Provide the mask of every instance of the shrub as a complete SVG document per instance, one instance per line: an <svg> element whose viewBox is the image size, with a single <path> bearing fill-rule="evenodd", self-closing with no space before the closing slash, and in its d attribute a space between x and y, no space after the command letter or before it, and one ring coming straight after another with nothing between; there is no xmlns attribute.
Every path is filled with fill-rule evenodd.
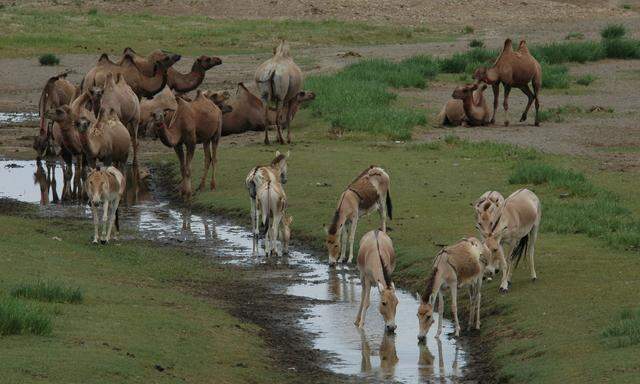
<svg viewBox="0 0 640 384"><path fill-rule="evenodd" d="M627 59L636 59L640 58L640 41L628 39L608 39L603 42L604 50L606 53L606 57L610 58Z"/></svg>
<svg viewBox="0 0 640 384"><path fill-rule="evenodd" d="M564 65L550 65L544 62L541 62L542 72L542 88L563 89L569 87L569 82L568 67Z"/></svg>
<svg viewBox="0 0 640 384"><path fill-rule="evenodd" d="M29 304L13 298L0 299L0 336L23 334L29 333L39 335L46 335L51 333L52 326L50 317L40 310Z"/></svg>
<svg viewBox="0 0 640 384"><path fill-rule="evenodd" d="M613 321L606 327L602 333L602 336L607 339L609 345L620 348L638 344L640 344L640 310L630 311L632 310L623 310L614 321Z"/></svg>
<svg viewBox="0 0 640 384"><path fill-rule="evenodd" d="M400 67L406 68L416 72L427 78L431 79L436 77L439 71L438 62L430 56L426 55L417 55L404 60L400 63Z"/></svg>
<svg viewBox="0 0 640 384"><path fill-rule="evenodd" d="M601 43L590 41L582 42L569 42L553 43L531 47L530 51L533 56L540 61L544 61L550 64L556 64L568 62L578 62L582 63L590 61L597 61L605 58L605 52Z"/></svg>
<svg viewBox="0 0 640 384"><path fill-rule="evenodd" d="M11 296L18 298L32 299L46 302L69 303L81 303L83 299L82 291L78 288L73 288L52 282L48 282L38 281L38 282L26 284L22 284L15 287L10 291Z"/></svg>
<svg viewBox="0 0 640 384"><path fill-rule="evenodd" d="M592 75L588 74L586 74L576 79L576 83L580 85L587 86L588 86L596 80L596 77Z"/></svg>
<svg viewBox="0 0 640 384"><path fill-rule="evenodd" d="M96 8L92 8L88 11L88 15L95 16L98 14L98 9Z"/></svg>
<svg viewBox="0 0 640 384"><path fill-rule="evenodd" d="M585 38L585 37L583 33L575 32L569 32L565 38L567 40L581 40Z"/></svg>
<svg viewBox="0 0 640 384"><path fill-rule="evenodd" d="M474 27L467 25L462 29L462 33L465 34L473 34L475 31Z"/></svg>
<svg viewBox="0 0 640 384"><path fill-rule="evenodd" d="M482 40L476 39L474 39L469 42L469 47L472 48L482 48L484 47L484 43Z"/></svg>
<svg viewBox="0 0 640 384"><path fill-rule="evenodd" d="M518 164L508 180L509 184L532 184L534 185L547 184L553 188L562 190L568 192L573 195L582 197L593 196L596 191L594 185L590 183L582 173L578 173L571 170L559 169L543 163L535 162L522 162Z"/></svg>
<svg viewBox="0 0 640 384"><path fill-rule="evenodd" d="M481 48L473 48L466 52L462 53L456 53L447 58L439 59L438 63L441 71L445 73L471 73L479 66L490 66L498 55L497 52Z"/></svg>
<svg viewBox="0 0 640 384"><path fill-rule="evenodd" d="M626 33L626 27L621 24L608 24L605 28L601 30L601 37L604 39L615 39L622 38Z"/></svg>
<svg viewBox="0 0 640 384"><path fill-rule="evenodd" d="M47 54L41 55L39 58L39 63L44 66L51 66L58 65L60 62L59 58L56 55L49 53Z"/></svg>

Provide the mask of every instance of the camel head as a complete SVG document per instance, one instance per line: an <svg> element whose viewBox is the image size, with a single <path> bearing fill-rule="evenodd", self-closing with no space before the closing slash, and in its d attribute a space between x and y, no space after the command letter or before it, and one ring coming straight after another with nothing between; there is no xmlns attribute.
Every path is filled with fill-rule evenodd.
<svg viewBox="0 0 640 384"><path fill-rule="evenodd" d="M164 56L160 57L161 58L155 60L155 64L159 66L160 68L164 69L168 69L181 59L181 55L177 54L164 54Z"/></svg>
<svg viewBox="0 0 640 384"><path fill-rule="evenodd" d="M57 108L48 110L45 114L46 118L58 123L63 122L71 117L71 108L67 105L63 105Z"/></svg>
<svg viewBox="0 0 640 384"><path fill-rule="evenodd" d="M221 59L217 57L209 56L201 55L203 56L198 57L194 63L193 67L194 69L199 68L205 71L222 64L222 60Z"/></svg>
<svg viewBox="0 0 640 384"><path fill-rule="evenodd" d="M394 332L397 326L395 322L396 312L398 301L395 291L395 286L392 281L386 288L382 283L378 282L378 289L380 294L380 298L379 311L383 318L385 323L385 328L387 332Z"/></svg>
<svg viewBox="0 0 640 384"><path fill-rule="evenodd" d="M213 102L213 103L217 105L223 114L228 113L233 111L233 108L229 105L225 103L230 97L230 93L227 91L217 92L213 92L207 91L202 93Z"/></svg>
<svg viewBox="0 0 640 384"><path fill-rule="evenodd" d="M474 91L478 88L478 84L467 84L465 85L456 87L454 91L453 90L452 98L461 100L473 96L473 91Z"/></svg>
<svg viewBox="0 0 640 384"><path fill-rule="evenodd" d="M91 110L95 112L96 117L100 109L101 101L104 94L104 88L99 86L98 86L93 85L88 91L91 102Z"/></svg>
<svg viewBox="0 0 640 384"><path fill-rule="evenodd" d="M421 298L420 303L418 309L417 316L419 321L419 325L418 340L422 343L426 341L426 336L430 328L434 322L433 315L434 310L435 298L432 294L425 302L425 298Z"/></svg>
<svg viewBox="0 0 640 384"><path fill-rule="evenodd" d="M168 108L163 109L157 108L159 109L154 110L151 117L151 121L149 124L151 128L150 133L154 139L155 138L158 137L158 132L163 130L167 128L166 120L176 112L174 109Z"/></svg>
<svg viewBox="0 0 640 384"><path fill-rule="evenodd" d="M74 123L76 129L79 133L83 133L87 132L92 125L96 122L96 118L94 114L89 111L85 109L80 111Z"/></svg>
<svg viewBox="0 0 640 384"><path fill-rule="evenodd" d="M300 103L308 101L314 100L316 96L314 92L312 91L307 91L303 90L298 93L296 97L298 102Z"/></svg>

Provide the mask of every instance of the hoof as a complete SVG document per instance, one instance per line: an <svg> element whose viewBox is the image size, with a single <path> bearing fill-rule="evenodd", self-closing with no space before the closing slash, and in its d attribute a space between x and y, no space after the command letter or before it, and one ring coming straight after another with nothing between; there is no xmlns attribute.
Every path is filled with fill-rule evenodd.
<svg viewBox="0 0 640 384"><path fill-rule="evenodd" d="M350 262L346 259L342 260L339 262L344 265L348 264Z"/></svg>
<svg viewBox="0 0 640 384"><path fill-rule="evenodd" d="M495 124L495 119L491 119L490 124Z"/></svg>
<svg viewBox="0 0 640 384"><path fill-rule="evenodd" d="M107 241L106 240L102 240L99 242L103 245L106 245L107 243Z"/></svg>
<svg viewBox="0 0 640 384"><path fill-rule="evenodd" d="M512 285L512 282L510 281L508 281L508 288L510 289Z"/></svg>
<svg viewBox="0 0 640 384"><path fill-rule="evenodd" d="M532 283L536 283L537 279L537 277L534 277L530 280L532 280Z"/></svg>
<svg viewBox="0 0 640 384"><path fill-rule="evenodd" d="M508 292L508 288L502 288L502 286L499 290L500 293L503 294L507 294Z"/></svg>
<svg viewBox="0 0 640 384"><path fill-rule="evenodd" d="M505 127L509 126L510 122L509 124L509 121L505 121L504 124Z"/></svg>
<svg viewBox="0 0 640 384"><path fill-rule="evenodd" d="M538 127L539 125L540 127L540 124L537 120L534 124L534 126Z"/></svg>
<svg viewBox="0 0 640 384"><path fill-rule="evenodd" d="M92 242L92 244L98 245L97 244L99 243L98 240L94 239Z"/></svg>

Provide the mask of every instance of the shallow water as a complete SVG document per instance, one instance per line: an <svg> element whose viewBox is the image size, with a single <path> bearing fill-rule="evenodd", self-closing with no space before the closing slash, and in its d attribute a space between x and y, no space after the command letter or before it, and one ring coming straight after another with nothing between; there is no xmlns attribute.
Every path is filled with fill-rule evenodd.
<svg viewBox="0 0 640 384"><path fill-rule="evenodd" d="M299 322L300 326L312 334L314 347L328 352L336 358L326 367L338 373L356 375L367 381L395 381L407 383L454 382L461 376L466 363L466 353L454 340L444 336L439 340L434 338L435 326L430 330L426 345L417 345L418 322L416 315L418 300L407 292L398 289L397 328L395 335L385 334L383 319L378 312L378 295L375 289L371 291L371 304L367 313L365 326L362 331L353 325L361 295L359 279L353 267L331 268L309 253L292 249L290 256L280 261L300 268L302 272L290 281L286 290L288 294L316 299ZM191 214L188 209L174 207L166 201L149 195L147 201L121 209L121 222L125 233L151 240L179 240L185 247L202 249L224 263L245 264L265 263L267 259L264 255L254 256L251 251L252 245L251 234L245 228L231 224L219 217ZM7 181L0 184L0 196L43 205L42 209L49 215L90 218L90 211L86 205L52 203L56 196L60 197L62 172L60 166L53 168L44 164L37 168L35 161L10 161L0 161L0 180ZM451 322L445 320L445 334L453 330Z"/></svg>
<svg viewBox="0 0 640 384"><path fill-rule="evenodd" d="M21 123L27 121L34 121L39 119L38 114L34 113L27 113L5 112L0 112L0 124L15 123Z"/></svg>

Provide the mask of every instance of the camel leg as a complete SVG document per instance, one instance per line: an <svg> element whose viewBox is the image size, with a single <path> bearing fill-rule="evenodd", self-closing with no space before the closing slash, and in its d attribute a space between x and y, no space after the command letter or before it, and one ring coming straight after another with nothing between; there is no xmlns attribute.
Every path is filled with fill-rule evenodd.
<svg viewBox="0 0 640 384"><path fill-rule="evenodd" d="M361 298L360 305L358 310L356 319L353 323L358 327L360 326L360 322L362 315L362 311L364 306L364 302L366 297L366 292L365 288L366 284L366 277L365 275L361 273L360 276L361 281L362 285L361 294Z"/></svg>
<svg viewBox="0 0 640 384"><path fill-rule="evenodd" d="M209 171L209 169L211 162L211 152L209 144L209 142L205 142L203 143L204 155L204 163L203 174L198 188L198 192L204 190L205 182L206 179Z"/></svg>
<svg viewBox="0 0 640 384"><path fill-rule="evenodd" d="M185 181L187 177L186 172L186 167L184 150L182 145L181 144L174 147L174 151L175 151L178 157L180 164L180 170L182 179L181 182L181 194L184 198L185 185Z"/></svg>
<svg viewBox="0 0 640 384"><path fill-rule="evenodd" d="M508 108L509 110L508 103L508 98L511 90L511 86L504 84L505 92L503 104L504 112L505 110L505 120L504 125L507 126L509 125L509 113Z"/></svg>
<svg viewBox="0 0 640 384"><path fill-rule="evenodd" d="M94 237L93 242L94 244L98 244L99 240L99 228L100 222L99 213L96 206L92 200L91 205L91 207L93 216L94 226Z"/></svg>
<svg viewBox="0 0 640 384"><path fill-rule="evenodd" d="M263 104L265 107L264 113L265 133L264 143L265 145L269 145L270 144L268 131L269 131L270 124L269 115L268 101L263 99Z"/></svg>
<svg viewBox="0 0 640 384"><path fill-rule="evenodd" d="M459 336L460 331L460 327L457 312L457 281L456 284L452 284L450 288L451 294L451 301L452 299L451 308L452 314L454 318L455 326L455 337Z"/></svg>
<svg viewBox="0 0 640 384"><path fill-rule="evenodd" d="M540 122L539 119L539 94L541 86L541 82L540 78L534 78L533 83L533 91L535 99L535 108L536 110L534 126L539 126Z"/></svg>
<svg viewBox="0 0 640 384"><path fill-rule="evenodd" d="M287 112L286 116L285 127L287 131L287 143L290 144L291 142L291 137L290 124L293 118L293 114L292 109L294 102L293 100L288 103L287 108Z"/></svg>
<svg viewBox="0 0 640 384"><path fill-rule="evenodd" d="M110 201L106 200L103 203L103 212L101 224L102 226L102 237L101 242L102 244L106 244L106 234L108 223L109 202Z"/></svg>
<svg viewBox="0 0 640 384"><path fill-rule="evenodd" d="M212 140L211 145L211 156L212 176L210 186L210 190L215 190L217 188L216 177L216 168L218 160L217 157L217 151L219 143L220 137L219 135Z"/></svg>
<svg viewBox="0 0 640 384"><path fill-rule="evenodd" d="M116 214L118 207L119 203L119 199L117 197L112 204L111 207L110 217L105 241L107 242L110 240L111 236L111 232L116 218Z"/></svg>
<svg viewBox="0 0 640 384"><path fill-rule="evenodd" d="M282 126L281 122L282 118L282 111L283 107L278 103L277 102L276 109L277 107L276 117L276 121L277 135L278 141L281 145L285 143L282 133Z"/></svg>
<svg viewBox="0 0 640 384"><path fill-rule="evenodd" d="M441 290L439 290L438 293L438 315L439 313L438 322L438 329L435 337L438 339L442 331L442 327L444 314L444 300L443 295Z"/></svg>
<svg viewBox="0 0 640 384"><path fill-rule="evenodd" d="M186 193L187 198L190 198L192 194L191 183L191 174L192 166L191 164L194 156L195 150L195 144L189 144L185 146L187 150L186 154L185 163L186 163L185 170L187 177L185 184L186 190L185 195Z"/></svg>
<svg viewBox="0 0 640 384"><path fill-rule="evenodd" d="M495 116L498 108L500 87L499 89L500 82L492 85L493 95L494 95L493 112L491 121L491 125L495 123Z"/></svg>
<svg viewBox="0 0 640 384"><path fill-rule="evenodd" d="M370 297L371 283L367 277L363 282L363 286L362 288L365 294L361 304L362 308L360 315L360 322L358 325L359 328L363 328L365 324L366 313L369 307L370 303Z"/></svg>
<svg viewBox="0 0 640 384"><path fill-rule="evenodd" d="M138 149L139 143L138 145L137 130L137 124L134 128L130 122L130 126L129 130L131 135L132 140L133 152L133 163L134 167L137 167L138 163Z"/></svg>
<svg viewBox="0 0 640 384"><path fill-rule="evenodd" d="M527 119L528 112L535 98L534 94L533 93L530 89L528 85L523 85L525 86L519 87L528 98L528 102L526 107L521 117L520 122L525 122Z"/></svg>
<svg viewBox="0 0 640 384"><path fill-rule="evenodd" d="M358 215L356 214L352 220L349 236L349 256L348 263L351 263L353 259L353 251L356 232L358 220Z"/></svg>

